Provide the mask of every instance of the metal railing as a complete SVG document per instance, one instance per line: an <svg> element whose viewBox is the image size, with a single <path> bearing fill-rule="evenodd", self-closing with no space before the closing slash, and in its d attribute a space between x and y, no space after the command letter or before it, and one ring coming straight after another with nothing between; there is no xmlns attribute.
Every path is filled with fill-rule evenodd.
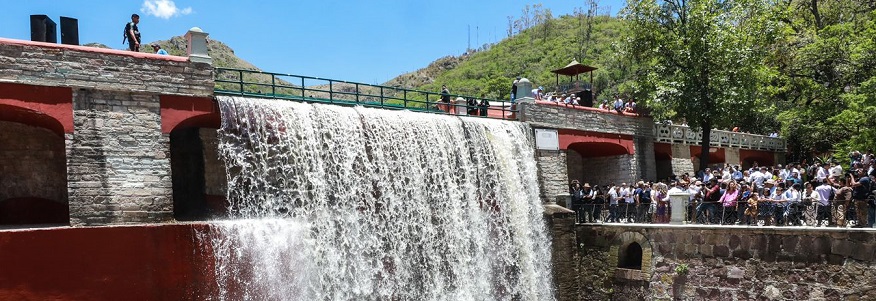
<svg viewBox="0 0 876 301"><path fill-rule="evenodd" d="M517 119L514 115L516 111L508 101L450 94L450 102L442 101L442 93L361 83L307 76L227 68L214 68L215 94L280 99L351 106L359 105L367 107L402 110L442 114L465 115L507 120ZM459 97L465 98L466 103L458 103L454 100ZM467 100L474 100L478 105L470 105Z"/></svg>
<svg viewBox="0 0 876 301"><path fill-rule="evenodd" d="M756 208L745 202L738 203L732 206L725 206L717 202L696 201L688 203L684 211L684 220L686 224L709 225L777 226L831 227L840 228L855 227L867 221L859 219L862 213L866 217L869 206L866 201L831 200L826 206L816 202L800 202L794 203L767 201L758 201ZM662 224L668 223L671 210L669 204L660 204L654 203L644 204L626 203L621 201L614 205L598 203L581 204L572 208L576 213L578 223L629 223ZM657 206L664 206L662 210Z"/></svg>
<svg viewBox="0 0 876 301"><path fill-rule="evenodd" d="M715 147L735 147L739 148L776 151L786 151L786 145L784 139L752 134L727 131L717 130L712 129L710 137L710 146ZM655 137L656 142L680 143L694 145L699 145L702 138L702 132L692 130L688 126L660 124L655 124Z"/></svg>

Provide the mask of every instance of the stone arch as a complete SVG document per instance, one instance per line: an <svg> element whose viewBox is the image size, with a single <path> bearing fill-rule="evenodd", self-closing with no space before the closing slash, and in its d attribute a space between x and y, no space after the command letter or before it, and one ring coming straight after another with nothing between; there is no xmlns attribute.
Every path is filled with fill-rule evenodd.
<svg viewBox="0 0 876 301"><path fill-rule="evenodd" d="M74 133L72 101L73 95L71 88L38 86L21 84L5 83L0 83L0 120L20 123L47 129L63 137L65 133Z"/></svg>
<svg viewBox="0 0 876 301"><path fill-rule="evenodd" d="M743 168L750 168L756 161L759 166L771 166L775 164L774 155L773 153L767 151L751 150L745 149L741 149L739 154L740 158L740 162Z"/></svg>
<svg viewBox="0 0 876 301"><path fill-rule="evenodd" d="M174 217L178 220L202 220L224 215L226 206L225 199L226 180L225 175L225 168L218 155L218 138L217 131L221 123L219 109L213 99L177 96L161 96L162 131L169 136L170 155L174 209Z"/></svg>
<svg viewBox="0 0 876 301"><path fill-rule="evenodd" d="M653 255L652 246L646 236L639 232L628 231L616 236L610 251L613 261L611 264L617 268L616 277L633 280L647 280L653 272L653 264L652 259Z"/></svg>
<svg viewBox="0 0 876 301"><path fill-rule="evenodd" d="M69 224L65 139L63 135L59 135L55 130L33 125L33 122L23 123L0 120L0 182L0 225Z"/></svg>
<svg viewBox="0 0 876 301"><path fill-rule="evenodd" d="M618 254L619 260L618 267L621 268L640 270L642 269L642 247L636 242L632 242L625 247L620 249Z"/></svg>

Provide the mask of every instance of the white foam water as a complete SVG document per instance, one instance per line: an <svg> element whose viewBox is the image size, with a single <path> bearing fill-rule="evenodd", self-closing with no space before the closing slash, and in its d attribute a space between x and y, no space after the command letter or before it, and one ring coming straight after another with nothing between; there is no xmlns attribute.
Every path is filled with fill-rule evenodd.
<svg viewBox="0 0 876 301"><path fill-rule="evenodd" d="M387 110L222 96L218 98L222 116L219 151L227 170L231 220L212 223L212 229L201 238L214 253L217 294L210 299L233 300L554 300L550 267L550 247L542 214L530 128L522 123Z"/></svg>

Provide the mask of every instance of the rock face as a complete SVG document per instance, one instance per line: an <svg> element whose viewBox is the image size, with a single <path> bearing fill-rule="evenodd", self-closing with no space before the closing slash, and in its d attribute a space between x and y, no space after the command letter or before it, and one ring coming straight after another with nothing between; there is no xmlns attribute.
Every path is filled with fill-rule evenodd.
<svg viewBox="0 0 876 301"><path fill-rule="evenodd" d="M876 295L876 232L857 230L843 230L693 227L607 225L603 226L575 226L571 223L564 223L555 218L552 222L554 238L554 256L567 256L561 261L555 260L554 268L558 300L567 300L760 300L873 300ZM625 257L623 252L632 242L641 243L643 251L641 271L617 268Z"/></svg>

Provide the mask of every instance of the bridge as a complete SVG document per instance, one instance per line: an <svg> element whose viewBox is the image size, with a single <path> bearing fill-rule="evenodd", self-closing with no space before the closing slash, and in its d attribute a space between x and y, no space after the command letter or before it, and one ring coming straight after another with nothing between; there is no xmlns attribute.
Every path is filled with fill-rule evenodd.
<svg viewBox="0 0 876 301"><path fill-rule="evenodd" d="M0 206L3 212L41 212L35 216L15 214L0 218L0 224L45 223L92 225L196 219L203 218L203 208L221 207L224 197L223 165L214 155L220 118L214 95L235 95L444 114L467 115L466 95L452 95L453 103L440 103L440 93L296 75L213 67L206 50L191 46L189 57L164 56L105 49L4 39L0 41L0 125L4 129L0 135L0 164L6 168L0 182ZM546 202L564 194L570 179L601 183L663 178L670 174L693 173L699 153L699 133L682 126L663 125L646 116L622 115L590 108L535 101L523 91L515 108L505 100L488 99L490 105L483 117L526 122L538 131L538 159L542 189ZM784 142L780 139L748 134L714 131L709 162L747 166L756 161L766 165L783 162ZM191 170L176 162L187 160L204 163ZM206 38L206 33L189 32L189 39Z"/></svg>
<svg viewBox="0 0 876 301"><path fill-rule="evenodd" d="M0 241L0 249L8 260L34 263L50 257L67 263L103 253L110 254L94 268L111 275L123 257L106 249L120 250L156 264L138 275L177 275L199 270L197 256L169 247L193 242L192 231L187 226L138 227L132 233L125 227L82 227L131 224L160 224L210 218L206 213L223 206L225 176L216 153L216 130L222 121L213 98L217 95L239 95L422 112L463 115L468 110L455 110L459 102L440 108L437 93L295 75L214 68L203 44L204 32L191 31L189 57L162 56L85 47L0 39L0 216L0 227L61 226L61 231L8 231ZM649 294L663 299L699 297L713 299L726 295L741 299L867 299L874 296L874 233L868 230L718 226L688 226L627 224L611 225L576 224L573 216L558 214L548 217L553 240L554 281L559 299L637 299ZM515 109L505 102L493 99L487 117L529 123L536 131L539 178L545 203L565 194L570 178L600 183L653 179L693 171L698 163L700 133L683 126L658 124L648 116L624 115L593 109L535 101L522 94ZM710 162L743 165L784 163L785 144L782 139L714 130L709 150ZM1 283L40 283L47 285L93 275L72 269L50 275L52 268L41 269L17 267L16 272L0 271ZM133 291L181 296L178 278L163 278ZM50 247L60 240L71 242L61 260L50 249L40 250L24 247L27 243ZM122 297L131 290L107 292ZM143 242L166 242L160 248ZM100 290L102 281L87 289ZM177 265L162 264L173 257Z"/></svg>

